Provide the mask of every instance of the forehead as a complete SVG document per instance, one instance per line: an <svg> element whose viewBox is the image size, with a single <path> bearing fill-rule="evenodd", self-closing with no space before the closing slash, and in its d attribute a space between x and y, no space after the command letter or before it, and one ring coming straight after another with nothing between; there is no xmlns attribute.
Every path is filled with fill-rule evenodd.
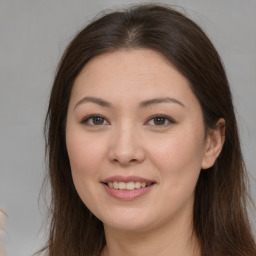
<svg viewBox="0 0 256 256"><path fill-rule="evenodd" d="M78 76L75 81L72 92L72 96L76 98L87 96L101 96L114 99L114 97L125 100L133 99L133 101L137 100L143 100L144 98L163 97L167 96L181 98L185 96L190 97L190 100L195 100L195 97L190 87L189 81L160 53L146 49L138 49L134 50L119 50L102 54L94 58L87 63Z"/></svg>
<svg viewBox="0 0 256 256"><path fill-rule="evenodd" d="M146 49L140 48L142 49L123 49L104 53L93 58L87 63L78 76L77 81L82 75L87 75L92 72L96 72L100 74L105 75L115 70L118 77L118 71L126 72L128 75L132 75L136 76L145 74L146 75L151 75L153 76L160 72L162 73L171 67L174 69L176 68L171 64L167 58L160 53L152 50Z"/></svg>

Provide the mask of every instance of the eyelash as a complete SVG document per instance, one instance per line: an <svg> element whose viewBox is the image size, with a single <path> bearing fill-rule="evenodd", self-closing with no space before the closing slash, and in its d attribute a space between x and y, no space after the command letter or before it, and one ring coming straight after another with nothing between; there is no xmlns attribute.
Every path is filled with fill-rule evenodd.
<svg viewBox="0 0 256 256"><path fill-rule="evenodd" d="M87 116L80 122L83 124L90 126L94 126L109 125L110 123L102 116L98 114L94 114ZM150 123L148 122L152 120L154 123L152 126L157 126L164 127L168 125L168 124L172 124L176 123L173 119L165 115L161 114L158 114L151 116L146 123ZM89 122L91 119L92 123L94 118L102 118L100 119L104 122L101 124L90 124ZM162 119L164 120L164 124L158 125L156 125L154 121L155 120L158 118ZM105 120L107 123L108 124L104 124ZM168 122L166 125L166 121Z"/></svg>
<svg viewBox="0 0 256 256"><path fill-rule="evenodd" d="M100 126L96 124L89 124L89 121L92 120L93 122L93 118L100 118L105 121L106 121L106 119L102 116L98 114L94 114L87 116L80 122L83 124L90 126ZM99 124L102 125L107 125L105 124ZM109 123L107 120L108 123L109 125Z"/></svg>
<svg viewBox="0 0 256 256"><path fill-rule="evenodd" d="M154 126L166 126L169 124L173 124L176 123L173 119L165 115L161 114L158 114L151 116L147 122L148 124L152 119L153 123L155 119L156 120L158 118L164 119L164 124L162 125L158 125L154 124ZM168 124L166 124L166 120L168 123Z"/></svg>

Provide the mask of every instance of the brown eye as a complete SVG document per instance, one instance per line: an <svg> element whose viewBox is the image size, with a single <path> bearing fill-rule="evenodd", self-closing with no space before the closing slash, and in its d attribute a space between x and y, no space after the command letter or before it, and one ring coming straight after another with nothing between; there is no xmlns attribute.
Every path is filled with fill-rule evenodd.
<svg viewBox="0 0 256 256"><path fill-rule="evenodd" d="M105 118L99 115L91 115L89 116L82 121L81 123L86 125L95 126L105 125L109 124L108 120L107 122Z"/></svg>
<svg viewBox="0 0 256 256"><path fill-rule="evenodd" d="M152 117L151 117L147 123L148 124L154 126L167 126L171 124L173 124L176 122L169 117L164 115L156 115Z"/></svg>
<svg viewBox="0 0 256 256"><path fill-rule="evenodd" d="M166 121L166 118L161 117L157 117L152 120L154 120L154 124L157 125L164 125Z"/></svg>
<svg viewBox="0 0 256 256"><path fill-rule="evenodd" d="M104 118L100 117L93 117L92 120L93 124L96 125L102 125L104 122Z"/></svg>

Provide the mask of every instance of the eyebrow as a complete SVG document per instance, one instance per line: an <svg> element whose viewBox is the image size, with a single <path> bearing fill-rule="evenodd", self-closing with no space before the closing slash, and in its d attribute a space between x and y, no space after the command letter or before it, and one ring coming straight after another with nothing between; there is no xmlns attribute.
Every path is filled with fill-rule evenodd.
<svg viewBox="0 0 256 256"><path fill-rule="evenodd" d="M163 97L165 98L155 98L148 100L143 101L139 104L139 108L143 108L148 107L151 105L162 103L174 103L179 105L183 107L185 107L185 105L177 99L168 97ZM112 104L102 99L88 96L83 98L79 101L78 101L74 108L74 109L80 104L89 102L97 104L103 107L111 107L112 105Z"/></svg>
<svg viewBox="0 0 256 256"><path fill-rule="evenodd" d="M181 102L178 100L174 98L166 97L162 98L156 98L144 101L139 104L139 107L142 108L147 107L154 104L165 103L173 103L178 104L183 107L185 107L185 105Z"/></svg>
<svg viewBox="0 0 256 256"><path fill-rule="evenodd" d="M103 107L111 107L112 105L112 104L102 99L94 97L88 97L90 96L86 97L83 98L79 101L77 103L74 108L74 109L79 105L83 103L91 102L99 105Z"/></svg>

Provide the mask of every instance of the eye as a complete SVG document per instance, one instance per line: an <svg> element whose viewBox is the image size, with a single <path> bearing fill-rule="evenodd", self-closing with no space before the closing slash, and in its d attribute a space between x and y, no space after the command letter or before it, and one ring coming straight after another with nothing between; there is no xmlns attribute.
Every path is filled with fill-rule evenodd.
<svg viewBox="0 0 256 256"><path fill-rule="evenodd" d="M109 123L105 118L100 115L90 115L86 117L85 117L82 121L81 123L87 125L93 126L108 125Z"/></svg>
<svg viewBox="0 0 256 256"><path fill-rule="evenodd" d="M167 125L175 123L175 121L169 117L164 115L153 115L155 116L151 117L147 123L147 124L155 126L167 126Z"/></svg>

